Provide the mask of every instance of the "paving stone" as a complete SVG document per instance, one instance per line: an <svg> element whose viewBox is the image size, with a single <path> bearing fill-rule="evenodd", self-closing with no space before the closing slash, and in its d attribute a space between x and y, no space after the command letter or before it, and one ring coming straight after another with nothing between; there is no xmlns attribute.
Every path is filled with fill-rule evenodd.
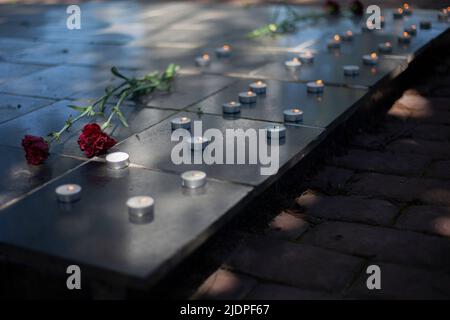
<svg viewBox="0 0 450 320"><path fill-rule="evenodd" d="M303 288L323 290L330 292L340 292L349 282L355 273L359 271L362 264L362 260L358 258L344 255L314 247L305 245L273 240L263 239L255 239L237 248L226 264L232 268L253 275L257 277L282 283L292 286L299 286Z"/></svg>
<svg viewBox="0 0 450 320"><path fill-rule="evenodd" d="M53 103L53 100L42 99L36 98L31 98L19 96L3 94L0 94L0 123L10 120L49 104Z"/></svg>
<svg viewBox="0 0 450 320"><path fill-rule="evenodd" d="M409 138L421 140L434 140L444 142L450 141L450 126L443 125L425 124L414 124L410 123L404 124L392 123L388 123L384 124L388 131L393 132L397 132L399 137L404 138Z"/></svg>
<svg viewBox="0 0 450 320"><path fill-rule="evenodd" d="M276 238L282 240L294 240L300 237L308 228L309 224L299 216L295 216L292 214L286 212L282 212L281 214L277 215L274 219L270 224L266 234L270 237Z"/></svg>
<svg viewBox="0 0 450 320"><path fill-rule="evenodd" d="M202 155L209 155L206 147L203 153L199 151L193 152L187 151L190 162L175 164L172 157L172 151L175 146L185 142L180 140L171 141L172 130L169 118L129 139L119 146L121 150L128 153L134 163L148 168L180 173L189 170L203 170L208 176L223 180L254 185L260 185L274 178L274 175L262 175L261 168L269 167L260 161L260 156L254 154L259 148L249 148L247 141L245 147L245 164L237 164L237 148L235 140L226 139L225 130L230 129L242 129L241 133L237 132L238 137L243 137L247 129L263 129L270 123L237 118L225 118L213 115L181 112L173 116L179 117L184 116L188 117L193 121L201 121L203 132L195 134L200 135L210 129L219 130L223 135L223 155L234 148L234 161L230 164L226 164L226 160L219 157L218 162L210 163L204 161ZM279 171L274 170L271 174L281 174L300 158L304 156L308 151L321 137L322 129L297 126L288 126L286 130L286 138L281 142L279 150ZM253 163L249 161L252 157L257 160ZM218 143L215 148L219 149L220 145ZM275 167L275 162L270 163ZM155 152L147 152L151 149ZM200 161L194 161L198 157Z"/></svg>
<svg viewBox="0 0 450 320"><path fill-rule="evenodd" d="M354 170L367 171L371 171L403 175L409 175L420 176L430 160L427 156L420 155L396 154L388 152L367 151L354 149L350 149L346 155L332 158L331 162L332 164Z"/></svg>
<svg viewBox="0 0 450 320"><path fill-rule="evenodd" d="M394 141L387 146L387 150L396 153L403 153L427 155L435 159L441 159L450 158L450 143L446 142L431 141L419 139L405 139L407 138Z"/></svg>
<svg viewBox="0 0 450 320"><path fill-rule="evenodd" d="M181 109L198 102L207 97L215 93L234 82L235 80L229 78L213 75L181 75L175 79L172 85L172 93L156 93L148 97L142 98L142 101L145 105L153 107L177 109Z"/></svg>
<svg viewBox="0 0 450 320"><path fill-rule="evenodd" d="M366 283L369 275L363 272L360 277L352 288L348 293L347 297L361 299L448 299L450 296L450 279L449 275L402 266L391 264L374 262L370 264L375 264L379 266L381 270L381 290L368 290Z"/></svg>
<svg viewBox="0 0 450 320"><path fill-rule="evenodd" d="M450 179L450 160L447 160L443 161L439 161L433 162L429 168L427 169L426 176L434 178L445 179Z"/></svg>
<svg viewBox="0 0 450 320"><path fill-rule="evenodd" d="M21 141L24 135L28 134L40 136L45 136L51 132L60 130L69 116L76 117L78 112L66 106L74 104L74 101L63 100L45 107L0 125L0 145L6 145L16 147L21 146ZM120 123L118 119L113 120L113 126L104 131L113 136L116 140L121 141L136 133L141 131L169 116L173 111L144 108L133 106L125 106L122 110L129 124L128 128L123 127ZM83 153L80 150L77 142L80 131L84 125L90 122L95 122L102 123L106 120L101 116L94 118L84 118L78 122L74 123L70 131L62 136L60 143L53 143L51 147L51 153L57 153L82 157Z"/></svg>
<svg viewBox="0 0 450 320"><path fill-rule="evenodd" d="M388 134L382 133L373 134L369 133L361 133L351 138L350 144L351 146L369 150L384 150L390 138Z"/></svg>
<svg viewBox="0 0 450 320"><path fill-rule="evenodd" d="M20 78L24 76L38 72L47 68L46 66L33 65L27 64L18 64L14 63L0 62L0 84L11 81L15 79Z"/></svg>
<svg viewBox="0 0 450 320"><path fill-rule="evenodd" d="M317 195L309 193L301 196L296 200L297 204L303 208L305 214L328 219L349 221L354 222L360 222L381 225L388 225L392 224L394 218L397 214L398 210L395 206L386 201L346 196L327 196Z"/></svg>
<svg viewBox="0 0 450 320"><path fill-rule="evenodd" d="M355 54L344 54L322 53L316 54L314 58L314 63L302 65L297 71L288 70L283 63L297 55L293 53L281 58L276 62L270 63L261 68L250 73L251 76L288 81L297 81L306 82L321 79L327 84L371 87L389 75L394 75L400 72L404 66L404 60L381 58L380 63L376 66L370 66L364 65L361 58L355 59ZM361 73L357 76L350 77L344 75L343 65L358 65Z"/></svg>
<svg viewBox="0 0 450 320"><path fill-rule="evenodd" d="M78 264L88 274L96 270L101 270L101 276L107 283L114 283L118 274L122 280L126 277L128 286L152 285L200 245L229 218L223 215L231 212L235 205L252 191L249 187L209 181L202 192L190 192L182 187L179 175L170 174L131 167L123 170L111 171L104 163L89 162L2 211L0 218L0 242L4 251L12 258L32 262L34 255L18 256L22 249L36 253L46 261L49 256L60 257L62 264ZM137 224L129 221L126 202L130 196L149 195L155 199L154 217L150 222ZM55 197L55 187L68 183L76 183L83 187L80 201L67 205L59 203ZM50 268L41 261L42 268ZM35 210L44 206L46 210Z"/></svg>
<svg viewBox="0 0 450 320"><path fill-rule="evenodd" d="M448 272L450 265L450 257L445 253L450 251L450 240L429 235L412 232L345 222L323 222L307 233L302 239L302 243L317 246L347 254L377 259L383 261L440 270L444 272Z"/></svg>
<svg viewBox="0 0 450 320"><path fill-rule="evenodd" d="M402 177L398 176L373 173L362 173L354 176L355 181L348 187L349 193L368 196L370 197L390 199L403 202L419 201L427 204L442 205L450 205L450 182L436 179L416 178Z"/></svg>
<svg viewBox="0 0 450 320"><path fill-rule="evenodd" d="M0 209L7 204L8 204L36 188L61 175L81 164L81 161L61 156L51 155L44 164L37 166L27 164L24 151L21 147L10 147L0 146L0 152L2 153L0 171L2 178L0 182Z"/></svg>
<svg viewBox="0 0 450 320"><path fill-rule="evenodd" d="M306 85L298 83L293 83L270 80L267 80L267 94L258 96L255 104L242 105L240 117L245 118L265 121L284 122L283 110L296 107L300 108L304 111L303 120L300 124L325 128L335 125L335 120L344 115L346 112L351 111L353 106L365 95L366 91L358 89L339 88L330 86L326 87L323 94L319 95L307 93ZM239 92L247 92L250 84L256 80L239 80L216 94L189 108L190 111L195 111L199 108L206 113L222 115L222 107L223 103L231 101L237 101Z"/></svg>
<svg viewBox="0 0 450 320"><path fill-rule="evenodd" d="M207 278L194 295L194 299L209 300L228 300L243 299L258 282L254 279L244 275L240 275L223 269L219 269Z"/></svg>
<svg viewBox="0 0 450 320"><path fill-rule="evenodd" d="M345 185L350 179L353 176L354 172L350 170L335 167L331 166L327 166L320 170L318 174L313 177L309 183L312 188L316 188L323 191L338 190L343 190Z"/></svg>
<svg viewBox="0 0 450 320"><path fill-rule="evenodd" d="M428 206L412 206L404 210L397 220L395 226L399 228L435 234L443 236L450 237L450 210L448 207Z"/></svg>
<svg viewBox="0 0 450 320"><path fill-rule="evenodd" d="M86 90L93 86L103 83L106 88L107 81L113 79L108 69L91 68L71 66L54 66L28 75L15 80L9 81L0 85L0 92L56 99L62 99L68 97L76 92Z"/></svg>
<svg viewBox="0 0 450 320"><path fill-rule="evenodd" d="M332 295L324 292L307 290L303 289L280 285L274 284L269 284L264 283L262 284L258 284L250 293L246 298L250 300L332 300L339 299L339 295Z"/></svg>

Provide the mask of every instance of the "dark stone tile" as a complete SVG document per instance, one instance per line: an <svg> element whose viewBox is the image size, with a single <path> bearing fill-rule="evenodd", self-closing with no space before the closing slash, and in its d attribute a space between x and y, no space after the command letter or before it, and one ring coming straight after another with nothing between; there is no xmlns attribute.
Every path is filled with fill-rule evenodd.
<svg viewBox="0 0 450 320"><path fill-rule="evenodd" d="M63 100L25 115L5 123L0 126L0 145L19 146L24 135L28 134L40 136L45 136L51 132L60 130L64 125L69 116L73 118L77 116L79 112L67 107L74 101ZM129 124L128 128L123 127L116 118L113 122L113 126L105 130L109 134L120 142L132 135L145 129L169 116L174 111L164 110L159 110L128 105L121 108ZM77 141L81 128L86 124L90 122L96 122L102 124L106 119L99 116L95 118L84 118L78 122L74 123L70 131L63 135L60 143L54 142L51 147L51 152L77 156L83 156L78 146Z"/></svg>
<svg viewBox="0 0 450 320"><path fill-rule="evenodd" d="M43 99L37 98L31 98L20 96L10 95L4 94L0 94L0 123L7 121L20 116L24 114L28 113L53 102L52 100Z"/></svg>
<svg viewBox="0 0 450 320"><path fill-rule="evenodd" d="M377 66L370 66L363 64L362 56L348 54L321 53L316 55L312 64L304 64L296 71L287 70L283 62L294 57L294 55L267 65L251 73L252 76L259 77L282 80L307 82L308 81L314 81L320 79L329 84L361 86L370 87L375 85L381 80L388 76L397 74L405 67L403 61L398 59L390 59L382 57ZM342 68L346 65L357 65L361 68L358 76L345 76Z"/></svg>
<svg viewBox="0 0 450 320"><path fill-rule="evenodd" d="M143 285L142 280L156 281L196 248L221 225L231 209L252 190L248 187L209 181L201 194L190 194L183 190L179 176L165 173L133 168L129 168L120 172L108 170L103 163L90 162L15 204L3 210L0 216L0 242L9 255L15 255L17 247L31 250L41 257L51 256L61 258L68 263L79 264L88 275L91 267L101 271L98 276L105 277L112 275L107 271L113 271L114 275L127 276L130 286L133 280L140 279L134 284ZM151 195L155 200L154 220L145 224L130 223L126 205L127 198L138 195ZM81 200L65 207L56 201L54 190L57 186L66 183L77 183L83 187ZM45 210L34 210L45 206Z"/></svg>
<svg viewBox="0 0 450 320"><path fill-rule="evenodd" d="M101 68L93 68L69 66L55 66L15 80L9 81L0 85L0 92L57 99L61 99L68 97L76 92L86 90L93 86L103 83L106 85L107 81L113 79L110 73L109 69Z"/></svg>
<svg viewBox="0 0 450 320"><path fill-rule="evenodd" d="M4 62L0 62L0 84L3 83L9 82L15 79L35 73L42 70L46 69L48 67L42 66L33 65L25 64L20 64Z"/></svg>
<svg viewBox="0 0 450 320"><path fill-rule="evenodd" d="M210 177L254 185L259 184L274 176L261 175L261 167L267 167L261 164L255 150L250 150L251 154L258 159L257 164L248 164L249 154L248 146L246 146L246 164L178 164L174 164L171 159L172 148L179 142L171 142L171 129L170 118L160 123L126 141L117 148L130 154L130 158L133 163L147 167L177 172L182 172L186 170L197 169L205 171ZM287 128L286 138L279 150L279 159L280 173L295 163L308 152L319 139L323 131L320 129L296 126ZM209 115L201 115L203 131L212 128L219 129L223 134L226 129L232 129L239 128L245 130L251 128L262 129L270 123L243 119L227 120L217 116ZM187 116L194 120L199 120L199 114L181 112L175 116ZM224 141L223 155L226 155L226 141ZM191 153L191 163L193 163L193 156Z"/></svg>
<svg viewBox="0 0 450 320"><path fill-rule="evenodd" d="M341 88L326 86L323 94L320 95L307 93L306 85L302 84L270 80L265 81L268 86L266 96L258 96L256 104L243 105L241 109L241 117L251 119L280 122L284 121L283 114L283 110L293 108L301 108L304 112L303 121L298 124L303 125L321 127L328 127L360 100L366 92L365 90L355 89ZM248 86L255 80L240 80L214 95L189 108L190 110L195 111L199 108L205 113L222 114L222 104L233 100L237 102L239 93L248 90Z"/></svg>
<svg viewBox="0 0 450 320"><path fill-rule="evenodd" d="M212 75L179 75L174 81L172 87L172 92L168 93L162 92L158 92L150 96L141 98L141 100L145 105L153 107L177 109L181 109L198 102L231 84L234 80L230 78Z"/></svg>
<svg viewBox="0 0 450 320"><path fill-rule="evenodd" d="M65 157L51 155L44 164L38 166L28 165L26 161L24 151L20 148L0 146L0 152L2 153L0 171L2 178L0 182L0 209L14 200L25 195L32 190L63 174L67 171L82 163L81 161Z"/></svg>

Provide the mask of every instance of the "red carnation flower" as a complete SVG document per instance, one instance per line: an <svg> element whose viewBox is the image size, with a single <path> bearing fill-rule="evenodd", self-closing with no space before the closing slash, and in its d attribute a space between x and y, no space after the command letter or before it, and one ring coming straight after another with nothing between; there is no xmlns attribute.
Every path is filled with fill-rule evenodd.
<svg viewBox="0 0 450 320"><path fill-rule="evenodd" d="M102 131L99 125L95 123L85 125L79 137L78 142L80 148L88 158L102 154L103 154L118 142Z"/></svg>
<svg viewBox="0 0 450 320"><path fill-rule="evenodd" d="M49 145L42 137L29 135L25 135L22 141L22 146L25 151L25 156L28 163L34 165L38 165L44 162L48 158L49 152Z"/></svg>
<svg viewBox="0 0 450 320"><path fill-rule="evenodd" d="M328 14L336 15L340 13L340 5L336 2L331 0L327 0L325 3L325 10L326 10Z"/></svg>
<svg viewBox="0 0 450 320"><path fill-rule="evenodd" d="M364 6L360 1L356 0L357 1L353 1L350 6L350 11L355 15L363 15L364 11Z"/></svg>

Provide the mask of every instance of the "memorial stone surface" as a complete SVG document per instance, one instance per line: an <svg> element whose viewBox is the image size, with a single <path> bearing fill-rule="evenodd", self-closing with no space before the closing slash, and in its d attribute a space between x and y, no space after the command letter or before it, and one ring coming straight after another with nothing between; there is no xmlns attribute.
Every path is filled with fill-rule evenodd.
<svg viewBox="0 0 450 320"><path fill-rule="evenodd" d="M372 92L373 87L401 74L412 60L448 29L448 23L438 22L436 11L416 10L411 17L393 21L391 10L384 11L385 26L381 31L361 31L362 18L336 18L305 19L297 23L297 29L274 37L246 38L247 33L271 21L276 12L281 19L288 15L284 7L273 5L242 7L224 4L180 3L157 3L116 1L109 3L83 2L84 27L77 33L66 29L65 5L0 5L0 144L2 181L0 185L0 242L3 253L29 264L37 256L44 266L52 264L46 258L55 257L67 264L78 264L89 270L96 270L108 275L108 280L127 279L122 285L137 286L154 284L203 243L245 205L320 144L344 118L351 115ZM127 129L116 121L105 131L119 141L110 151L123 151L130 155L130 167L118 170L108 169L103 156L88 160L80 150L76 141L86 120L76 123L58 144L52 145L49 159L39 167L27 164L20 144L24 134L45 135L60 128L74 110L66 106L92 100L104 93L105 86L118 83L111 78L110 67L117 66L126 75L140 75L153 70L162 70L171 62L182 65L170 93L157 93L123 104L122 109L129 124ZM181 116L202 121L203 129L261 129L267 126L286 125L286 137L280 140L280 170L277 175L261 176L261 165L173 164L170 152L177 141L171 141L171 119ZM256 97L256 103L243 105L239 115L223 115L222 104L238 99L238 93L247 91L250 83L259 79L267 83L267 94ZM154 197L154 219L141 224L130 221L127 199L141 195ZM182 187L180 174L193 168L206 172L208 180L205 186L192 190ZM66 183L79 184L82 188L80 200L70 204L58 202L54 189ZM431 30L418 29L409 46L398 46L397 37L405 27L425 19L432 21ZM316 56L314 64L302 66L294 72L287 72L283 62L306 50L312 50ZM392 41L393 53L381 54L378 66L362 65L362 55L376 51L379 43ZM347 30L355 32L353 41L343 43L339 52L329 52L326 43L333 35ZM284 123L283 110L299 107L304 113L303 120L292 124ZM319 94L307 93L307 82L321 79L325 83L324 92ZM342 67L348 64L360 65L360 75L344 78ZM229 58L216 58L215 48L229 44L233 51ZM204 53L210 54L211 62L206 68L197 66L194 59ZM297 8L300 13L309 15L321 12L322 8L305 6ZM102 121L100 116L91 121Z"/></svg>

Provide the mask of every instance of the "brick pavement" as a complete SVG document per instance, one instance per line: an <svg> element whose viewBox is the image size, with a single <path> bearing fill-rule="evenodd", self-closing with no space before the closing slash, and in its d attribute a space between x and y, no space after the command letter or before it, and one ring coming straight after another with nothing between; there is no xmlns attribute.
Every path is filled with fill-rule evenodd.
<svg viewBox="0 0 450 320"><path fill-rule="evenodd" d="M308 182L306 191L300 191L295 200L295 207L284 210L270 222L265 232L244 241L225 259L219 269L209 276L193 297L199 299L227 298L232 299L339 299L368 298L395 299L403 298L418 299L450 299L450 60L443 58L438 66L409 89L392 105L381 122L353 137L344 153L329 158L320 171ZM382 290L368 290L366 286L366 267L375 263L381 267Z"/></svg>

